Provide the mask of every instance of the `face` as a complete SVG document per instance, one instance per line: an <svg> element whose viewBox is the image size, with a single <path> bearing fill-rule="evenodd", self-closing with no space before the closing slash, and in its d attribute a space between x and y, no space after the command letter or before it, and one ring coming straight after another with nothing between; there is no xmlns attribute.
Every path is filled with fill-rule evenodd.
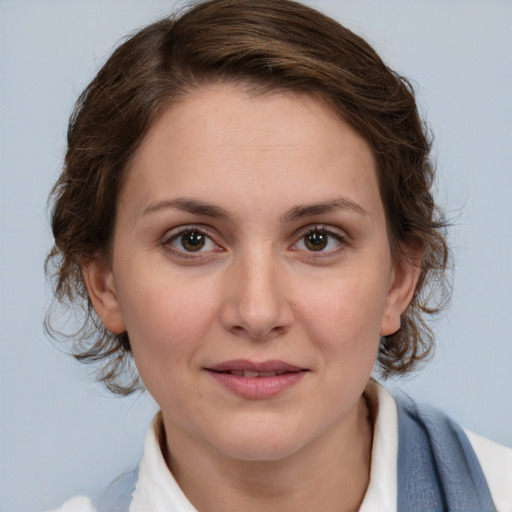
<svg viewBox="0 0 512 512"><path fill-rule="evenodd" d="M287 93L256 97L224 85L202 89L167 110L155 121L129 167L118 203L111 264L107 267L93 262L83 269L94 306L108 329L115 332L128 331L135 361L145 386L161 407L167 434L216 453L244 460L274 460L296 453L351 423L374 364L380 336L395 332L414 289L415 272L393 264L372 152L365 140L316 98Z"/></svg>

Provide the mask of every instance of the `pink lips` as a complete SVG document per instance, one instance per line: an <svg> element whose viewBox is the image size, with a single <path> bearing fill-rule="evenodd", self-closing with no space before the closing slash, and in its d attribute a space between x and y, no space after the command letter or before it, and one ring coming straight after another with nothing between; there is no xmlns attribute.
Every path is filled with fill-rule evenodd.
<svg viewBox="0 0 512 512"><path fill-rule="evenodd" d="M230 360L205 369L218 382L234 393L245 398L259 399L270 398L296 385L308 370L277 360L271 360L259 363L243 360Z"/></svg>

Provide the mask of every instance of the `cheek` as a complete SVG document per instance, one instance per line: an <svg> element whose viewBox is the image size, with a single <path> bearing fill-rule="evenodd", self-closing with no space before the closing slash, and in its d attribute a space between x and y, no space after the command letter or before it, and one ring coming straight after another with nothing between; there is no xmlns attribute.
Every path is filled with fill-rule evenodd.
<svg viewBox="0 0 512 512"><path fill-rule="evenodd" d="M372 281L365 280L363 276L352 275L348 278L340 278L337 282L333 280L325 286L310 290L303 296L308 298L303 302L302 313L305 319L304 323L309 331L310 338L322 345L322 349L332 357L342 357L347 360L353 360L359 358L375 357L380 338L380 329L382 317L385 306L386 295L384 291L379 292L379 283Z"/></svg>
<svg viewBox="0 0 512 512"><path fill-rule="evenodd" d="M176 276L165 278L160 275L160 279L151 279L150 275L143 279L137 280L138 286L122 290L120 294L120 302L135 359L138 366L147 362L157 362L156 369L163 361L177 363L183 359L192 357L217 315L218 294L213 286L208 286L207 281L197 282L193 280L183 280Z"/></svg>

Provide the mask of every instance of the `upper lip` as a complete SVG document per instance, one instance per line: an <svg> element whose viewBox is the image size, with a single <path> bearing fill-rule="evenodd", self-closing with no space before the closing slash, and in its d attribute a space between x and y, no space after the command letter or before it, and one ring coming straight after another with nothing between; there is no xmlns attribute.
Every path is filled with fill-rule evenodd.
<svg viewBox="0 0 512 512"><path fill-rule="evenodd" d="M260 372L293 372L302 371L306 369L283 361L277 360L269 360L261 362L253 362L253 361L237 359L238 360L229 360L206 368L206 369L219 372L223 372L236 370L240 370Z"/></svg>

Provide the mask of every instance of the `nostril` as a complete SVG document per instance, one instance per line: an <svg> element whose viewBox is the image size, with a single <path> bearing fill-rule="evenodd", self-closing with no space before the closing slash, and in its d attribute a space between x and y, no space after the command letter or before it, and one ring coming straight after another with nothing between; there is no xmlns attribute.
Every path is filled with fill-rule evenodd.
<svg viewBox="0 0 512 512"><path fill-rule="evenodd" d="M262 341L271 340L284 334L287 330L287 326L275 326L268 329L264 329L250 328L240 325L232 325L229 329L234 335L245 337L254 340L258 341Z"/></svg>

